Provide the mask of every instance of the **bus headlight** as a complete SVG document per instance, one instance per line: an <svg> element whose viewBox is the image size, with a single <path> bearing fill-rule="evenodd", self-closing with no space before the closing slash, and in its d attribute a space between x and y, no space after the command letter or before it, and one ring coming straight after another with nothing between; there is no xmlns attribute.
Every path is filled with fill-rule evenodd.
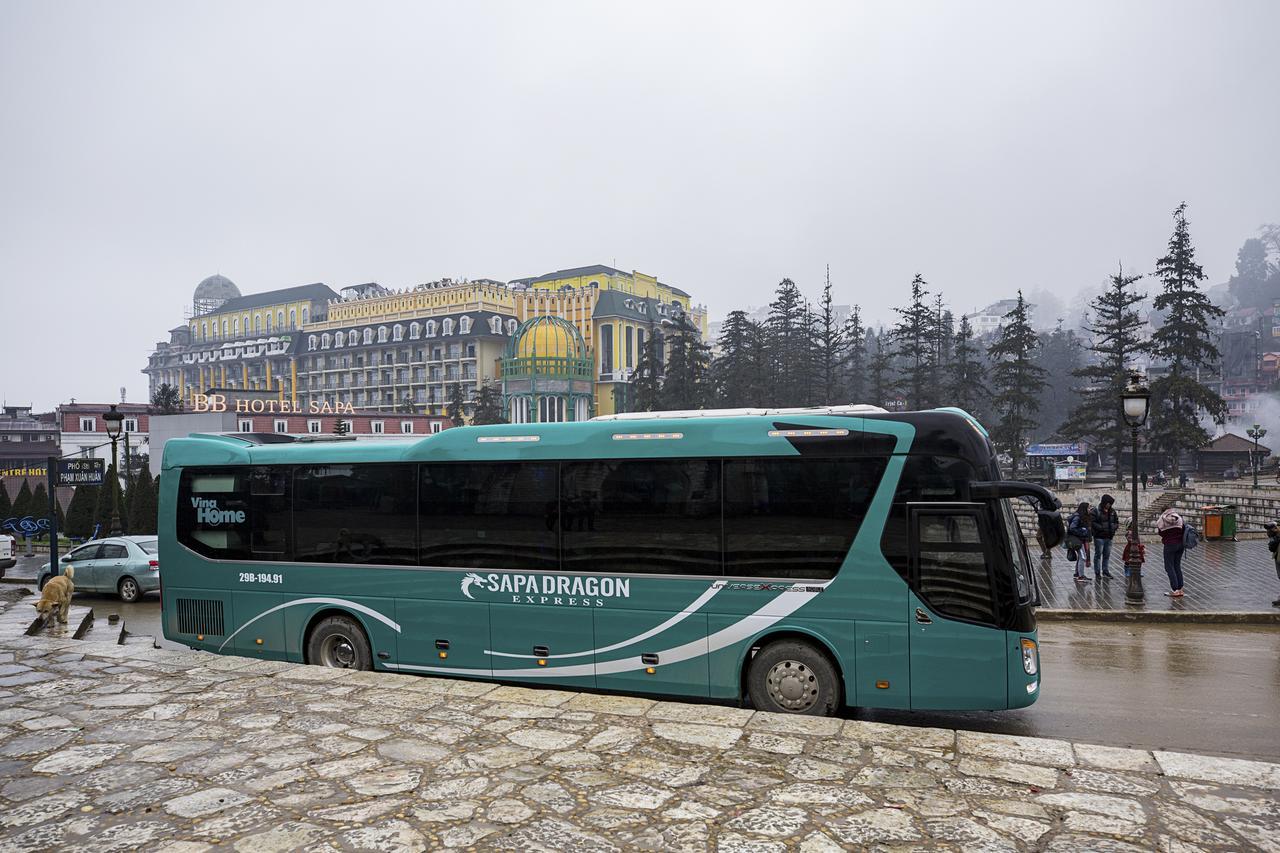
<svg viewBox="0 0 1280 853"><path fill-rule="evenodd" d="M1037 645L1035 641L1027 638L1021 638L1022 661L1024 672L1028 675L1036 675L1038 671L1038 664Z"/></svg>

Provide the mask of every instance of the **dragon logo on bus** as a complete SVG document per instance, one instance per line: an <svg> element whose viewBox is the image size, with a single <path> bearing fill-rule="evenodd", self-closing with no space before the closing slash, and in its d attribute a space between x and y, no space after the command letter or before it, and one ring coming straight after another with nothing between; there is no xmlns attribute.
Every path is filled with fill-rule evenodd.
<svg viewBox="0 0 1280 853"><path fill-rule="evenodd" d="M467 571L461 578L460 587L462 595L471 600L476 600L474 591L509 594L513 603L565 606L602 607L607 599L630 598L630 579L606 576L571 576L543 574L495 573L481 574Z"/></svg>

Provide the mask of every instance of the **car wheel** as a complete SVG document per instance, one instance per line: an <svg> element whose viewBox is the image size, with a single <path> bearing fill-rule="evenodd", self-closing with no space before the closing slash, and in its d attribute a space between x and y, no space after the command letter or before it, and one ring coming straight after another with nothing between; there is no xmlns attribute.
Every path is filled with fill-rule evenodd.
<svg viewBox="0 0 1280 853"><path fill-rule="evenodd" d="M330 616L318 623L311 632L307 645L306 663L334 668L372 670L372 655L370 643L360 625L351 618L344 616Z"/></svg>
<svg viewBox="0 0 1280 853"><path fill-rule="evenodd" d="M119 581L118 588L119 598L126 603L133 603L139 600L141 596L141 591L137 582L134 578L126 576Z"/></svg>
<svg viewBox="0 0 1280 853"><path fill-rule="evenodd" d="M836 669L825 654L809 643L792 640L785 640L771 643L758 652L751 662L748 678L748 691L753 706L759 710L783 713L822 716L832 716L840 706L840 680Z"/></svg>
<svg viewBox="0 0 1280 853"><path fill-rule="evenodd" d="M51 575L45 574L39 577L37 584L37 590L41 592L49 579Z"/></svg>

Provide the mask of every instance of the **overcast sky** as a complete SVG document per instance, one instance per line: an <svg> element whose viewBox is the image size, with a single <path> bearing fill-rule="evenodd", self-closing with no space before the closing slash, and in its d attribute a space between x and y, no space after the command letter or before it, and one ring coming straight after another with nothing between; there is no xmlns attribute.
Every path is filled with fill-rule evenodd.
<svg viewBox="0 0 1280 853"><path fill-rule="evenodd" d="M1279 3L1252 3L581 3L2 2L0 14L0 397L46 409L66 400L146 399L146 355L182 318L198 281L219 271L248 293L318 281L336 288L371 279L396 288L445 276L511 278L597 262L652 273L691 292L717 319L735 307L763 304L784 275L816 297L828 262L838 298L884 320L917 271L961 313L1022 289L1053 291L1069 302L1095 287L1118 261L1149 271L1169 238L1172 208L1186 199L1195 243L1212 283L1227 279L1239 245L1264 222L1280 220Z"/></svg>

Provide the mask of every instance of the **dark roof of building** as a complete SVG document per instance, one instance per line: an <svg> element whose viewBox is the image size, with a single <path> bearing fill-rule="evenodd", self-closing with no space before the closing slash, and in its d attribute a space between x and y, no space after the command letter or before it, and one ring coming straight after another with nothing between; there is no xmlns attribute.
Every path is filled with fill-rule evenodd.
<svg viewBox="0 0 1280 853"><path fill-rule="evenodd" d="M671 290L675 294L689 298L690 294L680 288L673 285L668 284L659 282Z"/></svg>
<svg viewBox="0 0 1280 853"><path fill-rule="evenodd" d="M623 271L609 266L596 264L582 267L559 270L531 278L513 280L513 283L532 283L597 274L603 275L618 274L627 275Z"/></svg>
<svg viewBox="0 0 1280 853"><path fill-rule="evenodd" d="M1200 452L1253 452L1255 444L1251 439L1232 433L1226 433L1200 448ZM1259 453L1270 454L1270 448L1265 445L1258 444Z"/></svg>
<svg viewBox="0 0 1280 853"><path fill-rule="evenodd" d="M666 306L664 314L657 307L662 304L659 300L640 297L614 290L606 290L600 292L592 313L592 317L619 317L646 322L674 321L675 317L671 310L671 306Z"/></svg>
<svg viewBox="0 0 1280 853"><path fill-rule="evenodd" d="M213 313L226 313L280 303L310 299L315 300L326 300L338 298L338 294L322 282L252 294L231 299L221 305Z"/></svg>
<svg viewBox="0 0 1280 853"><path fill-rule="evenodd" d="M367 319L333 328L304 330L295 332L289 348L290 352L297 354L312 352L332 353L365 348L420 346L426 343L469 339L478 337L495 338L508 338L505 328L508 319L517 319L511 315L488 311L473 310L456 312L448 314L390 320ZM311 336L346 334L353 330L385 326L392 329L397 323L406 327L406 337L398 341L374 342L370 344L363 344L363 334L359 338L360 342L353 346L335 347L325 350L307 350L307 339ZM425 324L429 319L438 322L449 318L456 322L464 315L471 317L474 323L469 334L439 335L431 337L409 338L407 332L409 324L414 322ZM488 325L489 319L495 316L502 318L504 331L496 335L491 332Z"/></svg>

